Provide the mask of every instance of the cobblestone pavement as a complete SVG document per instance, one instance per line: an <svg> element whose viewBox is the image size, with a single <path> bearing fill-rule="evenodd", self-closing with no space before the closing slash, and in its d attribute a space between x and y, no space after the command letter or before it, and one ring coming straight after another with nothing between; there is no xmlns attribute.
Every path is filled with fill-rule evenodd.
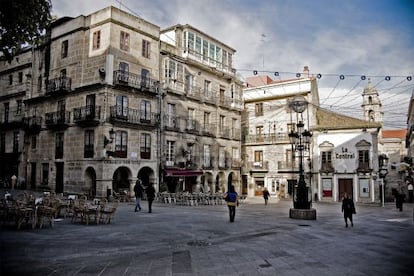
<svg viewBox="0 0 414 276"><path fill-rule="evenodd" d="M358 205L353 227L345 228L339 203L316 203L317 219L313 221L289 219L288 214L292 201L278 201L271 197L269 205L265 206L262 199L249 199L237 208L235 223L229 223L226 205L202 206L178 206L154 203L153 212L148 214L145 200L142 212L134 212L134 203L121 203L112 224L86 225L72 223L70 218L57 220L53 228L33 229L25 228L18 230L10 226L0 226L0 275L181 275L354 275L414 275L414 241L413 204L404 204L403 213L396 209L394 204L388 203L385 207Z"/></svg>

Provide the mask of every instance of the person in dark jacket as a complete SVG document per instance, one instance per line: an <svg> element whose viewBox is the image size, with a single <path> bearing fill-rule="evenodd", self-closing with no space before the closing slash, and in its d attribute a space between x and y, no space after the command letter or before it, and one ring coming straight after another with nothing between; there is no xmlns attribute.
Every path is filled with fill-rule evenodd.
<svg viewBox="0 0 414 276"><path fill-rule="evenodd" d="M141 205L140 207L142 197L143 195L143 189L142 184L140 179L138 179L134 187L134 191L136 200L135 208L135 212L137 212L137 210L141 211Z"/></svg>
<svg viewBox="0 0 414 276"><path fill-rule="evenodd" d="M155 198L155 190L152 183L146 189L147 198L148 202L148 213L152 213L152 204Z"/></svg>
<svg viewBox="0 0 414 276"><path fill-rule="evenodd" d="M266 187L265 186L263 193L263 197L265 201L265 205L267 205L270 194Z"/></svg>
<svg viewBox="0 0 414 276"><path fill-rule="evenodd" d="M227 203L228 208L229 210L230 222L234 222L235 218L236 211L236 207L238 204L238 195L233 185L232 184L229 188L228 192L224 194L224 198Z"/></svg>
<svg viewBox="0 0 414 276"><path fill-rule="evenodd" d="M350 222L351 223L351 227L353 227L353 214L356 214L355 206L353 200L349 197L347 193L345 193L342 202L342 211L344 215L345 225L345 227L348 227L348 218Z"/></svg>

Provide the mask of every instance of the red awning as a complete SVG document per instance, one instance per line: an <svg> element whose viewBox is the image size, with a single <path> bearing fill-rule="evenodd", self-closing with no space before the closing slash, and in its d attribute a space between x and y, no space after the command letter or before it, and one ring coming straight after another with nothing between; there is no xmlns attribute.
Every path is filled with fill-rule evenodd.
<svg viewBox="0 0 414 276"><path fill-rule="evenodd" d="M196 170L178 169L165 169L164 171L166 174L166 176L175 177L195 176L198 176L203 174L204 173L200 170Z"/></svg>

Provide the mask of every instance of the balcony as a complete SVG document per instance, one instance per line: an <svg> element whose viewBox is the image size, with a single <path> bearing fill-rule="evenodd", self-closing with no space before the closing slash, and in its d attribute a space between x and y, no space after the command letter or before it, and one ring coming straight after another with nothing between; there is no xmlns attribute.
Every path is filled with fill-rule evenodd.
<svg viewBox="0 0 414 276"><path fill-rule="evenodd" d="M11 109L6 112L8 113L4 112L0 114L0 125L1 129L8 130L22 128L24 125L23 116L21 111L17 111L16 109Z"/></svg>
<svg viewBox="0 0 414 276"><path fill-rule="evenodd" d="M157 93L157 89L159 82L153 79L140 75L127 72L123 71L114 71L114 84L139 89L142 91L150 92L153 93Z"/></svg>
<svg viewBox="0 0 414 276"><path fill-rule="evenodd" d="M198 121L193 119L187 119L186 122L186 130L188 133L197 134L198 134L200 130L200 126Z"/></svg>
<svg viewBox="0 0 414 276"><path fill-rule="evenodd" d="M216 125L212 124L205 124L205 125L201 127L202 134L205 136L215 137L216 127Z"/></svg>
<svg viewBox="0 0 414 276"><path fill-rule="evenodd" d="M201 88L197 86L187 86L186 85L185 90L187 97L195 100L199 100L199 102L202 98L201 92Z"/></svg>
<svg viewBox="0 0 414 276"><path fill-rule="evenodd" d="M210 170L215 169L216 166L215 165L216 161L215 163L215 158L210 156L206 156L208 157L204 157L203 162L202 168L206 170Z"/></svg>
<svg viewBox="0 0 414 276"><path fill-rule="evenodd" d="M268 161L257 161L255 162L249 161L247 164L248 169L251 171L268 171L269 167L268 165Z"/></svg>
<svg viewBox="0 0 414 276"><path fill-rule="evenodd" d="M219 129L219 135L221 138L230 139L230 129L223 127L222 127L220 131Z"/></svg>
<svg viewBox="0 0 414 276"><path fill-rule="evenodd" d="M85 107L75 108L73 110L73 119L75 123L84 127L95 126L99 124L99 122L101 114L101 107L99 106L83 106Z"/></svg>
<svg viewBox="0 0 414 276"><path fill-rule="evenodd" d="M65 77L58 77L60 78L51 79L47 81L46 90L46 95L61 95L67 93L71 91L71 78Z"/></svg>
<svg viewBox="0 0 414 276"><path fill-rule="evenodd" d="M42 117L38 116L34 116L30 117L25 117L23 120L26 133L27 132L30 134L36 134L40 132L41 128L42 121Z"/></svg>
<svg viewBox="0 0 414 276"><path fill-rule="evenodd" d="M362 173L368 173L372 171L372 168L370 168L369 162L359 162L358 165L357 172Z"/></svg>
<svg viewBox="0 0 414 276"><path fill-rule="evenodd" d="M320 171L323 173L330 173L334 172L334 168L331 162L327 162L329 163L323 163L322 162Z"/></svg>
<svg viewBox="0 0 414 276"><path fill-rule="evenodd" d="M165 115L164 118L164 127L166 130L179 131L180 131L180 118L177 116L169 115Z"/></svg>
<svg viewBox="0 0 414 276"><path fill-rule="evenodd" d="M59 111L55 112L50 112L45 114L45 123L48 128L56 129L69 127L70 121L70 112L66 111Z"/></svg>
<svg viewBox="0 0 414 276"><path fill-rule="evenodd" d="M127 108L121 108L117 106L112 106L110 109L110 120L117 123L132 126L150 127L151 128L157 126L158 120L158 113L150 113L139 110Z"/></svg>
<svg viewBox="0 0 414 276"><path fill-rule="evenodd" d="M289 138L287 133L270 133L272 134L268 134L248 135L244 136L244 142L247 144L288 144L290 143Z"/></svg>
<svg viewBox="0 0 414 276"><path fill-rule="evenodd" d="M215 105L217 100L216 95L219 93L215 90L204 90L204 91L202 95L202 100L206 103L214 104Z"/></svg>

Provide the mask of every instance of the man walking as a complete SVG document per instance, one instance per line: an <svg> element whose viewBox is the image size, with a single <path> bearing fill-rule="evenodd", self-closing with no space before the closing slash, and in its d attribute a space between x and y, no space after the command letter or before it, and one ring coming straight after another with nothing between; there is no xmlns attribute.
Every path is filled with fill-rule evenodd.
<svg viewBox="0 0 414 276"><path fill-rule="evenodd" d="M141 211L141 205L140 207L141 201L141 199L143 195L143 189L142 184L140 179L137 179L136 183L134 187L135 197L136 199L135 212L137 212L137 210Z"/></svg>

